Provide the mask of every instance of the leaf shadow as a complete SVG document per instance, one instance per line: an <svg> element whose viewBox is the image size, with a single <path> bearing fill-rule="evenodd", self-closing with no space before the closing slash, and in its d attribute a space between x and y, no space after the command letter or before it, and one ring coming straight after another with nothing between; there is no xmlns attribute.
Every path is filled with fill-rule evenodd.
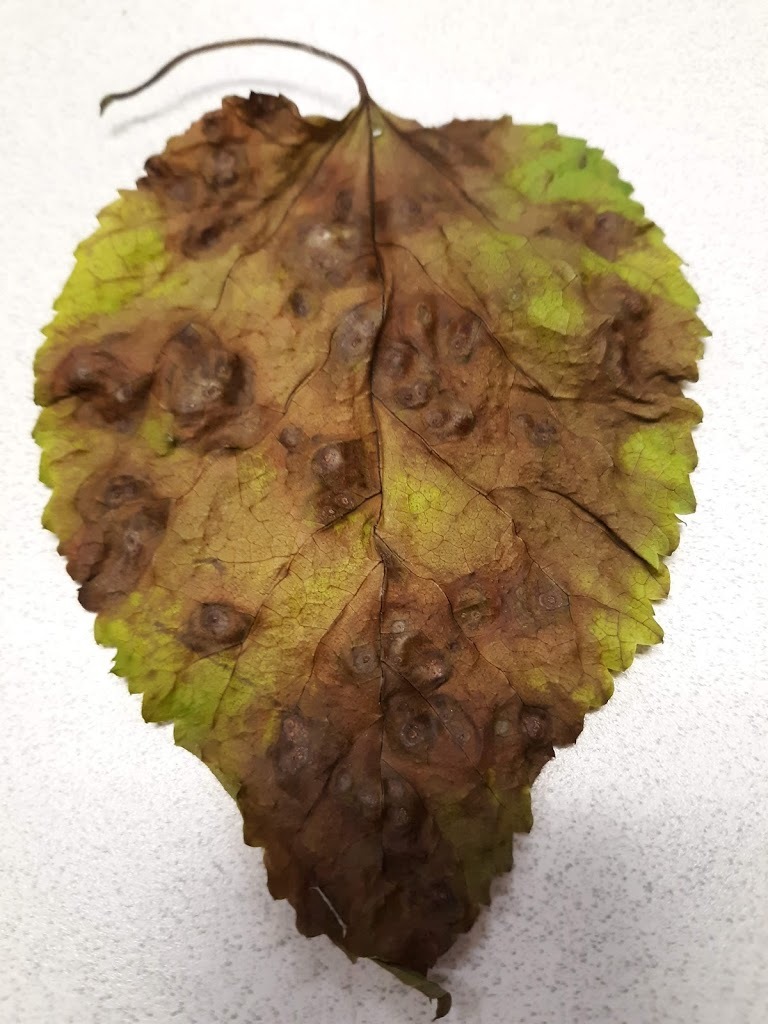
<svg viewBox="0 0 768 1024"><path fill-rule="evenodd" d="M212 94L222 96L249 92L282 93L287 96L300 96L304 103L311 106L311 113L332 111L328 116L334 116L333 112L341 110L343 106L339 94L311 86L305 81L276 80L241 76L241 77L208 82L202 85L176 93L164 102L145 112L120 119L110 126L109 133L112 137L117 138L175 112L180 111L190 102L210 98Z"/></svg>

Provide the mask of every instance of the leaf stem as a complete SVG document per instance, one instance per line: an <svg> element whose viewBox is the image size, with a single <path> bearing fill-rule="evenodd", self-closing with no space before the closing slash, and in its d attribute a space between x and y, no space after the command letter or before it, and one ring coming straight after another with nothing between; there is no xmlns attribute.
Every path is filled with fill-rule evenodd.
<svg viewBox="0 0 768 1024"><path fill-rule="evenodd" d="M185 51L170 60L144 82L129 90L107 94L100 100L100 115L114 102L130 98L150 87L162 78L178 65L191 57L218 50L243 46L273 46L296 50L316 56L336 64L352 75L358 87L361 103L367 103L370 98L366 84L361 74L352 64L339 56L311 45L291 40L266 37L241 38L205 44Z"/></svg>

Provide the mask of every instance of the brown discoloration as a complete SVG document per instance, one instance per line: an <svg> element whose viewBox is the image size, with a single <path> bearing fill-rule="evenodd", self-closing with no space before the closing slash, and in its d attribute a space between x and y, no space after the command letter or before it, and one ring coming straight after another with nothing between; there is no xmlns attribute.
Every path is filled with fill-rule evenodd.
<svg viewBox="0 0 768 1024"><path fill-rule="evenodd" d="M176 439L181 443L199 440L203 435L211 433L225 422L242 413L250 403L247 368L241 356L227 349L219 340L214 331L200 323L188 323L172 336L163 348L155 379L154 390L161 407L173 414Z"/></svg>
<svg viewBox="0 0 768 1024"><path fill-rule="evenodd" d="M558 439L558 426L552 418L535 418L529 414L525 413L519 415L518 419L524 428L526 434L532 444L538 447L546 448Z"/></svg>
<svg viewBox="0 0 768 1024"><path fill-rule="evenodd" d="M205 603L196 607L189 617L180 638L182 643L191 650L200 654L207 655L236 646L241 644L248 634L253 622L253 616L224 603Z"/></svg>
<svg viewBox="0 0 768 1024"><path fill-rule="evenodd" d="M438 733L439 725L437 717L428 702L415 693L396 691L386 705L384 722L386 735L394 749L410 758L421 760L428 758Z"/></svg>
<svg viewBox="0 0 768 1024"><path fill-rule="evenodd" d="M653 329L653 308L650 299L616 276L606 276L593 279L588 286L587 293L590 302L606 318L595 333L594 344L600 367L600 374L593 384L604 393L627 392L645 393L647 385L641 368L642 342Z"/></svg>
<svg viewBox="0 0 768 1024"><path fill-rule="evenodd" d="M149 482L127 473L116 472L107 476L86 481L76 495L76 506L82 518L82 525L78 533L60 549L67 558L70 575L81 584L78 598L84 607L92 611L100 611L112 606L125 597L135 588L151 563L153 555L164 534L170 509L170 501L155 495Z"/></svg>
<svg viewBox="0 0 768 1024"><path fill-rule="evenodd" d="M431 435L441 438L461 438L467 436L473 429L475 425L475 415L472 409L466 404L460 401L453 395L449 393L443 393L438 400L423 415L422 419L427 437Z"/></svg>
<svg viewBox="0 0 768 1024"><path fill-rule="evenodd" d="M376 476L375 455L362 439L327 443L315 450L310 461L311 472L317 483L315 502L317 513L323 523L329 523L349 513L376 490Z"/></svg>
<svg viewBox="0 0 768 1024"><path fill-rule="evenodd" d="M406 680L422 693L428 693L441 686L449 680L453 671L450 654L447 650L442 650L432 643L426 635L420 632L412 633L397 631L386 637L386 662Z"/></svg>
<svg viewBox="0 0 768 1024"><path fill-rule="evenodd" d="M298 709L286 712L283 716L278 740L270 749L269 755L274 765L275 779L278 785L294 799L306 805L320 792L330 768L337 760L343 749L343 742L327 724L306 719Z"/></svg>
<svg viewBox="0 0 768 1024"><path fill-rule="evenodd" d="M379 654L377 648L372 644L363 644L354 646L350 652L349 659L353 672L362 679L368 679L374 676L378 677L380 671Z"/></svg>
<svg viewBox="0 0 768 1024"><path fill-rule="evenodd" d="M501 612L501 595L497 587L488 585L483 579L473 573L464 579L457 582L449 592L456 620L468 636L472 636L491 625Z"/></svg>
<svg viewBox="0 0 768 1024"><path fill-rule="evenodd" d="M370 359L373 346L381 324L381 302L374 302L357 306L350 310L339 323L333 333L332 340L332 351L337 354L340 360L346 364Z"/></svg>
<svg viewBox="0 0 768 1024"><path fill-rule="evenodd" d="M311 310L311 307L305 293L299 289L295 289L289 296L289 305L292 313L297 317L304 318L308 316Z"/></svg>
<svg viewBox="0 0 768 1024"><path fill-rule="evenodd" d="M615 261L620 254L631 246L643 228L619 214L610 210L600 211L586 204L574 203L553 203L543 207L535 207L526 213L522 226L525 231L530 230L537 237L552 237L565 241L573 241L581 243L606 260Z"/></svg>
<svg viewBox="0 0 768 1024"><path fill-rule="evenodd" d="M122 427L131 425L142 411L151 383L151 375L136 372L111 351L111 338L106 338L99 345L74 347L61 361L54 371L51 383L51 399L55 401L70 396L76 396L83 401L83 414L88 418Z"/></svg>

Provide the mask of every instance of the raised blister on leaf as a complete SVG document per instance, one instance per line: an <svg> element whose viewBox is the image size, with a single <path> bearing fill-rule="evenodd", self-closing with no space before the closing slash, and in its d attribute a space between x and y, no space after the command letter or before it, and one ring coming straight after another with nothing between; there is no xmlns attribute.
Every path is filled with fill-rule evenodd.
<svg viewBox="0 0 768 1024"><path fill-rule="evenodd" d="M513 834L531 827L530 786L556 746L576 740L586 713L610 697L614 674L630 664L638 646L659 642L651 604L666 595L669 580L662 560L679 542L679 514L693 510L691 433L700 411L681 391L694 376L704 331L678 260L602 153L549 127L498 121L456 121L435 130L390 115L371 100L355 69L361 102L341 121L303 117L285 97L229 98L151 158L136 190L123 192L78 251L75 267L37 357L36 399L44 407L35 433L43 451L41 477L53 488L44 523L57 533L82 603L97 614L97 638L117 648L115 670L143 695L144 717L175 723L177 740L204 760L238 801L248 843L264 847L271 893L295 906L298 926L307 935L326 934L350 955L369 957L437 1002L442 1017L451 998L426 973L459 934L472 926L495 875L511 867Z"/></svg>

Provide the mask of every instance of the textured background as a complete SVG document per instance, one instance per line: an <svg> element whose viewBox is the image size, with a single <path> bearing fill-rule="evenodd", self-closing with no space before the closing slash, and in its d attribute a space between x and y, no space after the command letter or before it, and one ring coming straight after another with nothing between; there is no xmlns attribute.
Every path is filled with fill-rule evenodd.
<svg viewBox="0 0 768 1024"><path fill-rule="evenodd" d="M148 93L96 119L96 100L106 91L131 86L179 49L216 38L267 31L331 47L359 64L381 105L428 122L509 112L519 121L556 120L561 130L604 147L689 264L712 335L694 394L707 413L696 437L702 463L693 480L700 504L672 561L673 595L658 611L668 642L636 660L609 706L589 719L581 740L546 768L534 790L535 831L518 842L515 874L497 883L494 907L440 964L436 975L453 989L455 1021L514 1024L762 1024L768 1017L768 694L764 650L768 614L765 492L768 388L768 220L765 201L768 9L762 0L646 0L432 3L400 0L287 4L280 15L253 3L4 0L0 60L0 193L3 211L0 251L2 539L0 814L0 1017L3 1024L285 1024L296 1021L378 1024L429 1020L427 1004L369 964L350 965L326 940L297 937L289 907L267 895L260 854L241 845L238 811L205 768L173 744L170 730L144 726L137 702L109 672L110 655L91 640L91 622L38 520L47 494L36 478L30 367L38 332L71 265L71 248L95 227L94 213L139 174L144 158L230 91L282 89L305 109L340 115L354 100L354 84L336 69L290 53L246 50L200 58Z"/></svg>

